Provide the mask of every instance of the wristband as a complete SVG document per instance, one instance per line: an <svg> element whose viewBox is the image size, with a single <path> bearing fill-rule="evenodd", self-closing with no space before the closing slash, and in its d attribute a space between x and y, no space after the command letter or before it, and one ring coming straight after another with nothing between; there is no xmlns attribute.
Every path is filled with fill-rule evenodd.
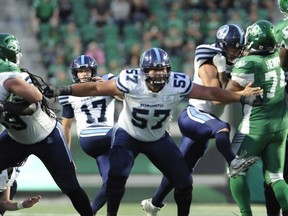
<svg viewBox="0 0 288 216"><path fill-rule="evenodd" d="M63 86L59 88L59 95L71 95L72 91L72 86L70 85L66 86Z"/></svg>
<svg viewBox="0 0 288 216"><path fill-rule="evenodd" d="M240 103L243 104L247 103L246 100L247 100L245 96L243 95L241 95L240 98Z"/></svg>
<svg viewBox="0 0 288 216"><path fill-rule="evenodd" d="M23 202L17 202L17 209L19 210L20 209L24 209L23 204Z"/></svg>

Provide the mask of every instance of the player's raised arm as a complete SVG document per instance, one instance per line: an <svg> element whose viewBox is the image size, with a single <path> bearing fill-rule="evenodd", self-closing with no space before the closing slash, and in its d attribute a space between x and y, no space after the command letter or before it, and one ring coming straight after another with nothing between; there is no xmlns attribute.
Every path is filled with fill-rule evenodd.
<svg viewBox="0 0 288 216"><path fill-rule="evenodd" d="M109 81L101 82L95 82L79 83L67 86L58 87L58 88L51 86L47 87L44 91L43 93L46 97L50 98L60 96L58 95L63 95L84 96L107 96L122 95L123 93L117 88L115 80L107 80Z"/></svg>
<svg viewBox="0 0 288 216"><path fill-rule="evenodd" d="M240 102L244 104L247 104L255 106L263 104L262 103L262 98L259 94L255 94L251 96L245 96L229 91L216 87L207 87L199 85L198 85L194 83L194 86L192 90L188 96L189 98L193 98L205 100L210 100L219 101L225 103ZM261 92L261 89L258 90Z"/></svg>

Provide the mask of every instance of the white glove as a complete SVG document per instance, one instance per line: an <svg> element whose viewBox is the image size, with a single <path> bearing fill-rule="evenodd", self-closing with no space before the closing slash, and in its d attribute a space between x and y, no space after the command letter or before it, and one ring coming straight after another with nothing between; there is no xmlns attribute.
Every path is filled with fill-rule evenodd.
<svg viewBox="0 0 288 216"><path fill-rule="evenodd" d="M218 72L218 73L222 73L226 71L226 59L224 55L223 57L223 55L219 53L213 57L213 63L216 68L217 68Z"/></svg>

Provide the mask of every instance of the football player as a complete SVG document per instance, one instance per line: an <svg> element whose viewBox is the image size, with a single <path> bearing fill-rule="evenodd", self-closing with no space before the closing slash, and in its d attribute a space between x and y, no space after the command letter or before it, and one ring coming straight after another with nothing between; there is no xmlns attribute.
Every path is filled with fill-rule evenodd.
<svg viewBox="0 0 288 216"><path fill-rule="evenodd" d="M253 81L254 85L262 86L264 91L263 98L263 104L261 108L257 107L248 107L244 106L243 112L243 118L233 139L232 145L238 153L244 150L247 152L247 156L256 155L261 157L263 164L263 174L265 181L273 190L282 210L282 216L288 216L288 190L286 182L283 178L283 174L285 155L285 149L288 127L287 110L285 98L286 94L285 87L286 86L284 72L280 65L279 51L277 45L274 33L274 25L270 22L266 20L258 20L247 28L245 36L245 47L248 54L239 59L233 68L231 75L231 82L228 83L227 89L234 91L242 90L247 84ZM248 185L246 181L246 170L235 178L230 178L230 187L232 195L240 210L242 216L252 216L252 212L250 202L250 194Z"/></svg>
<svg viewBox="0 0 288 216"><path fill-rule="evenodd" d="M74 85L58 87L49 86L44 90L44 94L48 97L55 97L61 95L88 96L112 95L122 95L124 104L117 123L113 130L112 144L109 156L110 166L108 176L106 192L107 196L107 215L112 216L116 216L119 208L120 203L125 191L125 185L133 166L135 160L139 153L144 153L156 167L175 184L175 190L174 197L177 204L177 214L183 216L188 216L192 197L192 180L190 172L186 165L182 154L172 138L166 130L172 113L175 108L184 97L201 99L218 100L224 102L241 102L245 104L256 105L261 105L261 99L255 95L249 96L245 96L216 87L205 87L192 82L188 75L181 73L171 71L171 63L168 54L163 50L159 48L150 48L141 55L140 62L140 68L132 68L121 71L117 79L101 82L87 82ZM257 87L255 93L261 93L261 89Z"/></svg>
<svg viewBox="0 0 288 216"><path fill-rule="evenodd" d="M110 96L93 96L86 97L64 96L59 96L59 103L63 106L62 113L62 123L65 136L68 142L69 148L71 148L71 126L75 117L76 122L76 126L80 144L85 153L94 158L98 166L99 172L102 178L102 187L95 197L91 205L93 213L94 215L106 202L106 197L105 193L106 189L106 183L108 176L109 162L108 155L111 144L111 135L112 131L111 129L114 124L114 113L115 99ZM100 77L96 77L97 73L97 63L91 56L85 55L78 56L73 62L71 69L72 76L75 83L80 83L94 81L103 81L115 78L115 76L110 73Z"/></svg>
<svg viewBox="0 0 288 216"><path fill-rule="evenodd" d="M88 197L85 192L81 187L77 179L74 166L72 162L72 158L65 139L61 125L57 120L55 114L47 105L47 101L41 97L42 100L36 103L36 111L31 115L16 115L10 112L3 112L0 117L0 121L6 128L0 135L0 170L4 170L8 167L12 167L20 161L22 161L32 154L38 157L44 164L59 187L70 199L78 213L83 216L93 216L92 211ZM16 49L11 45L19 44L18 40L12 35L4 33L0 35L0 57L2 62L7 59L15 64L18 62L16 57L20 48ZM18 72L22 79L29 83L28 86L34 86L36 92L42 91L41 83L36 77L25 69L21 69L22 73ZM2 85L1 97L5 92ZM25 92L26 88L21 88L21 91ZM6 70L2 70L1 74ZM27 99L23 97L25 101Z"/></svg>
<svg viewBox="0 0 288 216"><path fill-rule="evenodd" d="M195 166L199 160L204 154L208 146L209 140L214 138L217 148L224 157L229 167L229 177L236 177L241 171L246 169L257 161L258 157L253 157L245 158L236 156L232 150L230 140L230 125L226 122L222 121L220 117L224 111L225 105L215 101L200 100L191 98L189 101L189 105L180 115L178 120L179 128L183 136L180 143L179 147L183 155L191 173L193 173ZM216 40L214 44L205 44L197 46L195 53L194 82L200 85L214 87L226 88L232 67L237 60L242 55L244 44L244 31L240 26L233 24L228 24L220 27L217 32L216 36ZM141 205L146 214L154 216L164 205L163 200L173 188L173 184L165 177L163 177L161 183L152 198L143 200Z"/></svg>
<svg viewBox="0 0 288 216"><path fill-rule="evenodd" d="M279 0L278 3L280 11L282 12L285 17L275 24L275 38L277 43L280 47L280 58L281 66L285 73L285 77L286 83L288 80L288 50L287 52L288 46L288 18L287 20L288 12L288 0ZM276 198L273 190L271 186L269 186L265 181L264 184L264 194L265 196L267 216L280 216L280 206ZM288 180L288 160L286 159L285 160L284 171L283 176L287 184ZM286 156L287 158L288 153L287 142L286 140ZM286 92L287 90L287 83L286 85Z"/></svg>
<svg viewBox="0 0 288 216"><path fill-rule="evenodd" d="M20 172L19 168L23 163L19 164L18 164L14 167L10 167L4 170L0 173L0 215L4 215L4 214L7 210L9 211L13 211L31 207L35 204L39 202L42 197L39 195L29 198L28 198L21 202L13 202L12 200L14 197L16 193L17 189L17 180L16 180Z"/></svg>

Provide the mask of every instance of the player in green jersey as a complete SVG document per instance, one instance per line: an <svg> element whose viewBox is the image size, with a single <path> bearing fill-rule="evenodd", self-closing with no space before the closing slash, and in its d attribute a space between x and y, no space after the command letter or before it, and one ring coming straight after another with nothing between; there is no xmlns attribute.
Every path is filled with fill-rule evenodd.
<svg viewBox="0 0 288 216"><path fill-rule="evenodd" d="M280 46L280 58L282 67L285 72L288 72L288 51L287 53L288 45L288 4L288 0L278 0L279 7L281 12L284 14L285 18L280 20L280 21L275 24L275 38L277 42Z"/></svg>
<svg viewBox="0 0 288 216"><path fill-rule="evenodd" d="M233 147L238 154L245 152L247 157L253 155L257 155L261 157L263 164L263 174L266 183L272 187L283 213L283 216L288 216L288 187L283 177L283 173L285 154L285 146L288 129L288 118L285 97L285 79L284 72L280 66L279 49L278 51L274 31L274 25L266 20L259 20L247 28L245 38L246 44L245 44L248 55L241 57L234 67L231 74L232 75L231 82L228 83L227 89L237 91L243 89L249 82L253 82L253 85L262 87L264 91L263 98L263 104L261 108L244 105L243 110L243 119L232 142ZM242 216L252 216L252 212L250 204L250 192L245 176L247 172L244 172L237 177L230 179L230 188L232 195L240 210Z"/></svg>
<svg viewBox="0 0 288 216"><path fill-rule="evenodd" d="M284 14L285 18L278 21L275 25L275 37L276 41L280 48L280 60L283 71L284 69L285 75L285 79L287 83L288 80L288 50L287 52L288 46L288 18L287 20L288 12L288 0L278 0L279 7L280 11ZM270 216L280 216L280 206L275 196L273 189L265 182L264 183L264 191L266 206L267 215ZM288 180L288 160L286 159L284 167L284 171L283 176L287 184ZM288 155L287 140L286 142L286 156ZM286 90L287 88L287 84L286 85Z"/></svg>

